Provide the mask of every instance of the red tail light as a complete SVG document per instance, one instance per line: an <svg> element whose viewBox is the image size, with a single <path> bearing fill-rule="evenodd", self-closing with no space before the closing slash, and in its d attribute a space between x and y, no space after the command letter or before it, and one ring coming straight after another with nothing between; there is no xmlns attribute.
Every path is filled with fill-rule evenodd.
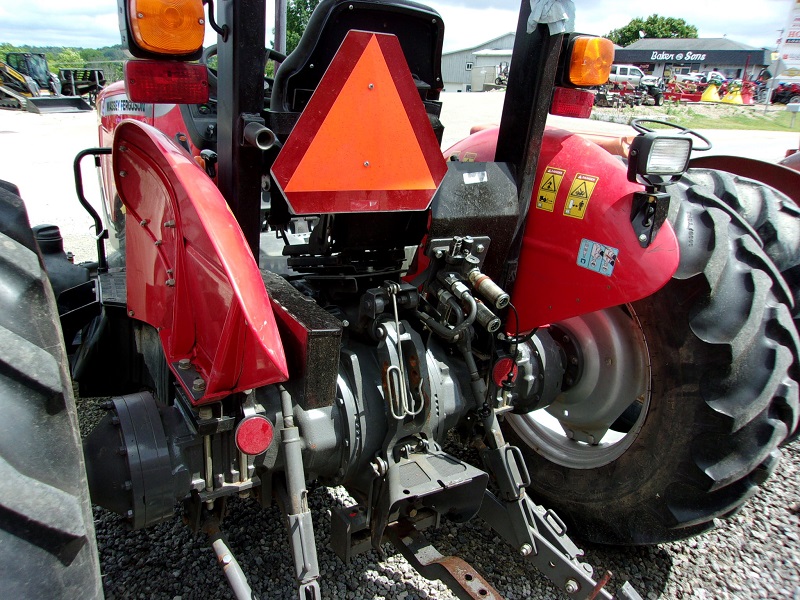
<svg viewBox="0 0 800 600"><path fill-rule="evenodd" d="M549 112L554 115L581 118L589 118L591 114L591 110L594 103L594 94L588 91L561 87L555 87L554 89L550 111Z"/></svg>
<svg viewBox="0 0 800 600"><path fill-rule="evenodd" d="M202 64L193 64L174 61L134 60L126 62L124 69L127 95L132 102L149 103L200 104L208 101L209 93L207 67Z"/></svg>
<svg viewBox="0 0 800 600"><path fill-rule="evenodd" d="M235 442L239 450L245 454L250 455L258 455L266 451L271 444L274 436L274 429L272 423L265 417L260 415L256 415L242 420L238 425L235 432Z"/></svg>

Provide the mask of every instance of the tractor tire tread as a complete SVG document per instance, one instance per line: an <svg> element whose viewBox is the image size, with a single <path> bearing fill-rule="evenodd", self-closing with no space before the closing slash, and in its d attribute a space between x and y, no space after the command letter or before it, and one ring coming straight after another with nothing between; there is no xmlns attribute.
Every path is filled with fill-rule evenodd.
<svg viewBox="0 0 800 600"><path fill-rule="evenodd" d="M690 169L674 187L673 194L679 198L691 196L693 200L708 204L718 201L731 208L755 234L769 260L780 273L783 281L775 278L789 296L793 304L791 310L796 326L800 330L800 208L791 198L759 181L712 169ZM800 437L800 427L797 423L784 442L788 444ZM796 405L791 409L796 413Z"/></svg>
<svg viewBox="0 0 800 600"><path fill-rule="evenodd" d="M0 275L3 281L2 304L0 315L0 408L4 417L0 422L0 476L4 483L0 492L0 563L3 572L4 593L13 598L55 597L60 598L102 598L98 557L76 411L54 296L41 262L22 201L4 184L0 189Z"/></svg>

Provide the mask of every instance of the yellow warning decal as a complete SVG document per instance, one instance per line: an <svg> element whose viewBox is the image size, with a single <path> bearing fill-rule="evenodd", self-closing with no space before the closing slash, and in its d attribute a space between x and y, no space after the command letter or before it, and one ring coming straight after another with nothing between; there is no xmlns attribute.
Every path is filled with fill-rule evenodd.
<svg viewBox="0 0 800 600"><path fill-rule="evenodd" d="M566 171L562 169L548 166L545 170L538 191L536 203L537 208L551 212L554 212L555 199Z"/></svg>
<svg viewBox="0 0 800 600"><path fill-rule="evenodd" d="M595 176L577 173L571 184L564 208L564 215L574 218L583 219L589 202L599 178Z"/></svg>

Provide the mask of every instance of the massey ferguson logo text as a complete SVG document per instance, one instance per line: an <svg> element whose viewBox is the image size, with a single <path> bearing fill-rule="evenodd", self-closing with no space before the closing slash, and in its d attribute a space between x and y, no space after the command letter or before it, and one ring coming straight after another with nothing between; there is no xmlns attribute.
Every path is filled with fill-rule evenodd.
<svg viewBox="0 0 800 600"><path fill-rule="evenodd" d="M684 53L672 53L653 51L650 60L675 60L682 61L680 60L693 61L704 61L706 58L706 54L688 52Z"/></svg>
<svg viewBox="0 0 800 600"><path fill-rule="evenodd" d="M126 99L122 100L107 100L104 105L104 109L106 113L145 113L146 105L145 103L136 103Z"/></svg>

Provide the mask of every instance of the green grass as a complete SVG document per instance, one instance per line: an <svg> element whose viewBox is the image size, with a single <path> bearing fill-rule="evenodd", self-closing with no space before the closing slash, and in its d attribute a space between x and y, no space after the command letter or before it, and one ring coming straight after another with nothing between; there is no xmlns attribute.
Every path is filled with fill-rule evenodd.
<svg viewBox="0 0 800 600"><path fill-rule="evenodd" d="M688 128L703 129L760 130L790 132L800 132L800 114L796 114L794 127L790 127L792 114L782 105L770 106L765 114L763 106L743 107L734 105L716 104L678 104L668 103L661 107L650 106L628 107L621 109L596 109L592 117L605 120L604 116L610 114L616 117L625 117L629 119L637 117L649 117L669 121Z"/></svg>

